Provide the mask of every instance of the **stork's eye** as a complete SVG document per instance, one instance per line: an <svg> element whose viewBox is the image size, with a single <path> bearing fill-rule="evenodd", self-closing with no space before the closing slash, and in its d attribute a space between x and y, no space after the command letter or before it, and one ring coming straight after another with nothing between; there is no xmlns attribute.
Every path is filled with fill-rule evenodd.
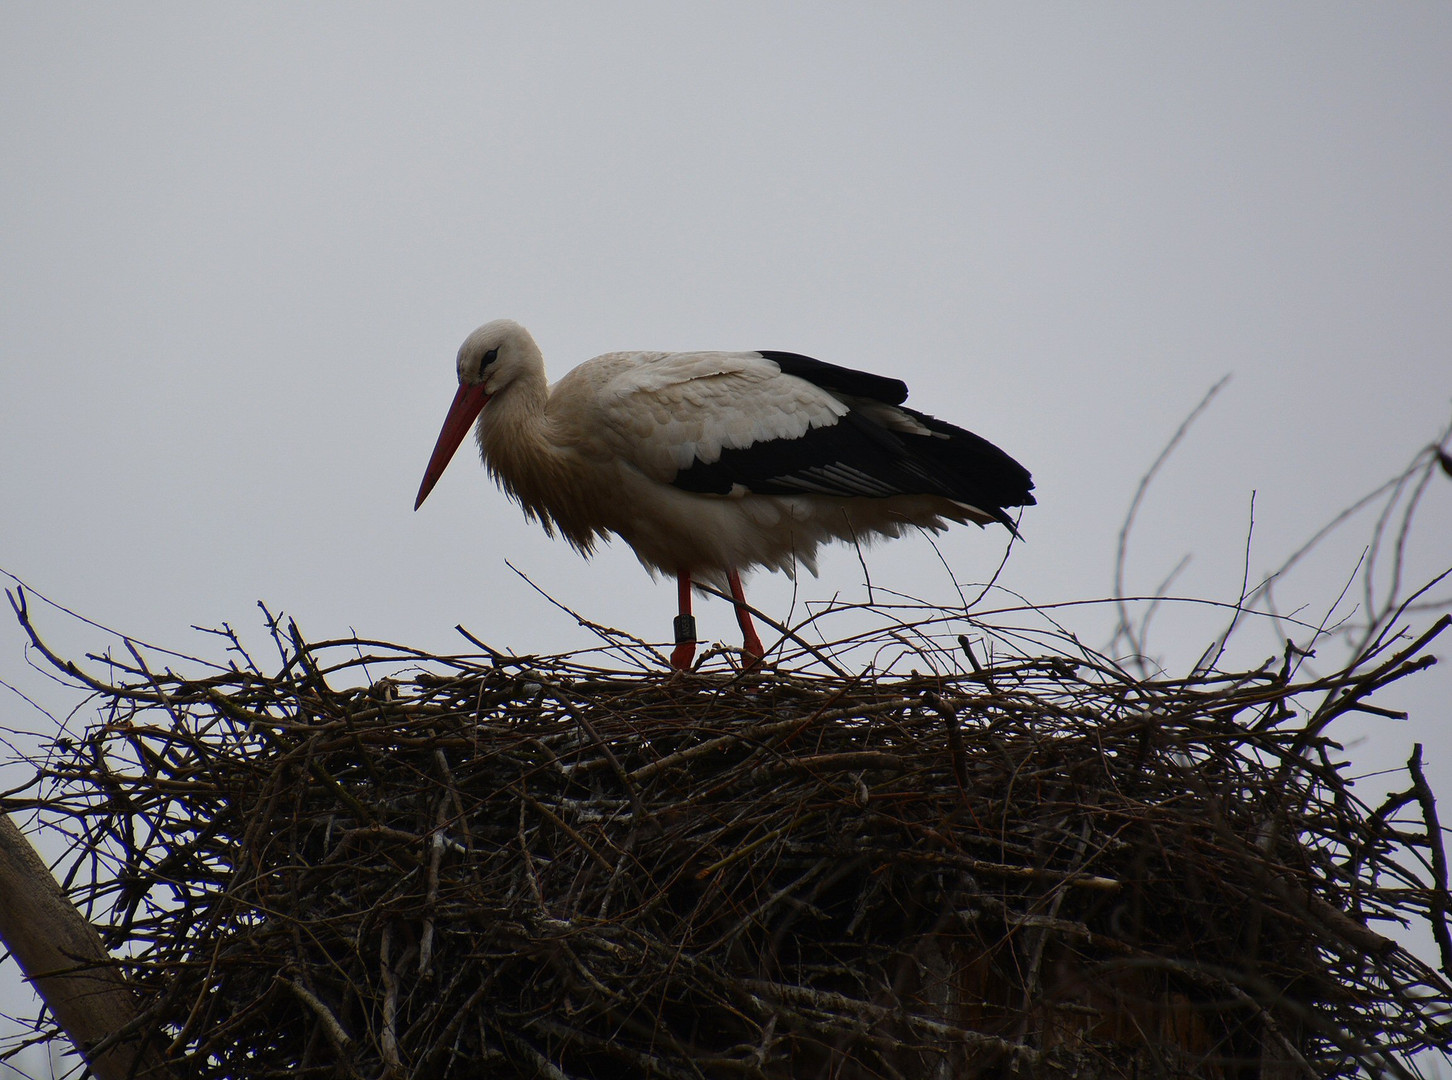
<svg viewBox="0 0 1452 1080"><path fill-rule="evenodd" d="M487 351L484 355L481 367L481 371L493 364L497 360L498 352L498 348L494 348Z"/></svg>

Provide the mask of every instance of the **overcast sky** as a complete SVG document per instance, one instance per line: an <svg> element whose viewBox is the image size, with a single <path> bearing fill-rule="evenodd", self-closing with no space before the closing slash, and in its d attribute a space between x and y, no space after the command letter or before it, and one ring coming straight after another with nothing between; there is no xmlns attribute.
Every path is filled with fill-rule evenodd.
<svg viewBox="0 0 1452 1080"><path fill-rule="evenodd" d="M1398 471L1446 427L1452 408L1452 7L1438 4L1172 4L924 4L136 5L3 4L0 18L0 567L81 614L150 642L196 652L214 648L188 627L230 623L262 641L258 599L290 614L314 640L356 632L442 652L458 650L457 622L503 651L562 652L594 641L504 564L587 616L657 641L668 637L675 589L649 579L619 543L588 564L528 523L463 452L419 514L411 501L452 392L457 344L480 322L510 316L533 330L556 377L595 353L628 348L774 348L904 378L914 405L993 439L1033 470L1039 492L1001 582L1041 604L1108 594L1117 533L1138 481L1183 418L1222 375L1233 376L1151 488L1129 550L1129 590L1150 593L1189 554L1173 592L1233 602L1240 589L1254 491L1253 579L1271 570L1335 512ZM1395 765L1422 738L1435 785L1452 794L1451 674L1445 665L1396 697L1414 719L1344 731L1364 769ZM865 553L874 583L947 604L957 596L933 548L914 537ZM1367 520L1277 596L1283 608L1329 609L1370 533ZM1410 554L1413 578L1452 564L1452 482L1429 489ZM1190 607L1157 615L1157 654L1181 671L1219 625ZM959 580L983 581L1002 557L1002 532L960 528L938 542ZM16 626L0 618L0 678L63 714L73 701L29 669ZM838 551L797 599L863 597L857 554ZM48 609L39 624L68 656L109 646L105 636ZM0 725L54 734L47 719L0 686ZM730 609L714 600L698 606L702 638L735 640ZM792 583L761 574L750 595L766 611L788 610ZM1088 609L1063 616L1088 642L1104 643L1108 615ZM1247 666L1281 648L1270 629L1245 640Z"/></svg>

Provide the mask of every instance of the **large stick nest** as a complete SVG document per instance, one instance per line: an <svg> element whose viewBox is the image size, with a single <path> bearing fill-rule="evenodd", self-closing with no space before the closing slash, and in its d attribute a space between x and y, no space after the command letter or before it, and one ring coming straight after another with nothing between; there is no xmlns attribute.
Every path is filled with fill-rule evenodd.
<svg viewBox="0 0 1452 1080"><path fill-rule="evenodd" d="M1430 660L1423 652L1446 618L1414 642L1382 640L1337 675L1300 678L1296 652L1249 672L1151 680L1085 657L1014 658L948 675L862 678L782 670L688 675L601 669L571 658L429 657L372 641L311 644L276 620L281 666L267 674L242 651L232 668L197 679L113 659L109 682L61 665L100 695L100 717L82 736L60 742L29 795L6 799L7 808L33 807L74 839L66 880L140 990L145 1024L183 1075L237 1079L278 1075L635 1077L1162 1076L1334 1076L1401 1071L1408 1054L1452 1039L1446 862L1433 798L1414 755L1403 791L1375 809L1359 802L1326 725ZM1443 952L1440 974L1383 936L1378 926L1430 923Z"/></svg>

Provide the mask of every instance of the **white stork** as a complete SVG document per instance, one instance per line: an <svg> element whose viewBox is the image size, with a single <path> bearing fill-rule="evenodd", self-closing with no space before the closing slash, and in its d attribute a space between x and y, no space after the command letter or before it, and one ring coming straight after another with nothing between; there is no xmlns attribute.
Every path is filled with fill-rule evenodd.
<svg viewBox="0 0 1452 1080"><path fill-rule="evenodd" d="M552 536L557 532L584 555L612 532L628 542L647 571L676 575L680 595L672 665L688 669L697 644L690 597L693 579L731 590L749 663L764 655L741 589L740 572L753 566L792 572L799 563L815 574L815 550L824 541L896 537L910 525L939 532L949 522L1000 523L1017 534L1006 508L1035 504L1029 472L1002 450L969 432L902 406L909 392L903 382L785 352L616 352L590 359L548 387L541 352L530 333L512 320L496 320L470 333L457 354L458 387L419 489L415 509L426 499L474 422L483 460L499 485Z"/></svg>

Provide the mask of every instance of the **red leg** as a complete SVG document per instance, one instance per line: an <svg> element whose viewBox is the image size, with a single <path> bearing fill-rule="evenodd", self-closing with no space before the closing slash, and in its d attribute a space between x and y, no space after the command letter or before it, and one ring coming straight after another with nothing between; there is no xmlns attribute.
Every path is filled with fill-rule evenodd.
<svg viewBox="0 0 1452 1080"><path fill-rule="evenodd" d="M688 670L692 662L696 646L696 633L695 622L692 612L691 581L689 572L678 573L679 614L674 621L674 633L676 644L671 656L671 665L678 670Z"/></svg>
<svg viewBox="0 0 1452 1080"><path fill-rule="evenodd" d="M737 620L743 635L743 651L750 662L759 661L764 655L763 646L754 628L747 606L738 572L734 569L728 572L728 580L735 605Z"/></svg>

